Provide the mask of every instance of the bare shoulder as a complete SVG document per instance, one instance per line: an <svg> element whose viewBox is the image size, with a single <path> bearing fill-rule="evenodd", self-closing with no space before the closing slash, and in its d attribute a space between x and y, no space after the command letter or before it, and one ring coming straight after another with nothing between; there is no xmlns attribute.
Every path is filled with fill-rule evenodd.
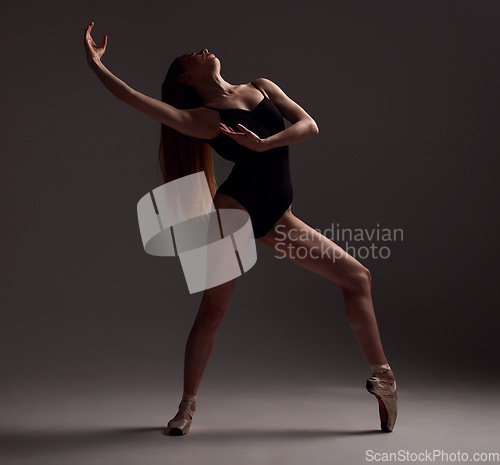
<svg viewBox="0 0 500 465"><path fill-rule="evenodd" d="M312 117L297 103L289 97L281 87L270 79L263 77L261 77L254 80L253 82L266 93L268 97L286 119L293 124L294 123L301 120L312 120Z"/></svg>
<svg viewBox="0 0 500 465"><path fill-rule="evenodd" d="M258 87L264 91L268 98L272 99L278 97L280 93L284 94L283 90L275 83L269 79L264 77L260 77L253 81Z"/></svg>

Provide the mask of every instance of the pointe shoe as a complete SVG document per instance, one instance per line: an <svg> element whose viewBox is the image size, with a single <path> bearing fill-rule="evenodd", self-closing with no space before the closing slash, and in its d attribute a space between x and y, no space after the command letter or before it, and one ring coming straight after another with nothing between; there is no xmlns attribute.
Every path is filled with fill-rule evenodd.
<svg viewBox="0 0 500 465"><path fill-rule="evenodd" d="M379 405L379 412L381 423L381 429L386 432L392 432L397 416L397 398L396 381L389 380L379 376L372 375L366 382L366 389L377 398ZM373 373L382 373L391 370L389 364L382 364L378 365L372 366Z"/></svg>
<svg viewBox="0 0 500 465"><path fill-rule="evenodd" d="M196 402L196 395L191 395L184 393L181 401L179 405L179 410L184 410L190 415L191 419L181 419L175 420L173 419L168 422L167 426L164 431L164 434L176 436L179 436L187 434L190 428L194 411L191 407L191 404Z"/></svg>

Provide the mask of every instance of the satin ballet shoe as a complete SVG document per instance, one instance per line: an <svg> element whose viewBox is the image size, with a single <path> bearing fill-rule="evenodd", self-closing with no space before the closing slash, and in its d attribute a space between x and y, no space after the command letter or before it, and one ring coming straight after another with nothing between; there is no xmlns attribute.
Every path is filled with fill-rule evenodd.
<svg viewBox="0 0 500 465"><path fill-rule="evenodd" d="M397 398L396 381L385 379L380 376L375 376L375 373L380 374L387 371L392 371L388 364L380 364L371 367L373 372L372 377L368 378L366 382L366 389L377 398L379 405L379 413L381 424L381 429L385 432L392 432L397 416Z"/></svg>
<svg viewBox="0 0 500 465"><path fill-rule="evenodd" d="M190 405L196 402L196 395L192 395L184 393L181 401L179 405L179 410L184 410L190 415L190 419L180 419L176 420L172 419L167 424L167 426L164 430L164 434L175 436L179 436L187 434L190 428L194 411Z"/></svg>

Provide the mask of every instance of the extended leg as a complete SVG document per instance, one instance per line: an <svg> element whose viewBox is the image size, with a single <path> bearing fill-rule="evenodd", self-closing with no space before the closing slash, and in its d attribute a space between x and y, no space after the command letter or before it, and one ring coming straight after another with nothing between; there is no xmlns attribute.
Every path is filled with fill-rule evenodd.
<svg viewBox="0 0 500 465"><path fill-rule="evenodd" d="M293 215L289 208L266 237L258 239L290 260L338 284L342 290L347 317L355 337L372 370L372 376L367 380L366 389L377 398L379 405L379 413L382 431L392 432L397 415L397 396L395 379L383 351L371 296L371 276L368 269L333 242Z"/></svg>
<svg viewBox="0 0 500 465"><path fill-rule="evenodd" d="M285 256L293 262L322 276L339 285L343 294L345 304L346 314L356 340L368 362L371 366L387 362L381 342L371 296L371 272L353 257L332 241L312 228L294 215L288 210L269 233L263 238L259 240L280 254Z"/></svg>

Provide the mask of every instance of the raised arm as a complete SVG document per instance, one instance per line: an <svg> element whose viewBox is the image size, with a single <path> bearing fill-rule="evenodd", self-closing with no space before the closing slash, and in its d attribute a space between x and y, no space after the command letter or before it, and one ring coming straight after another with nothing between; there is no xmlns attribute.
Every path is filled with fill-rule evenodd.
<svg viewBox="0 0 500 465"><path fill-rule="evenodd" d="M132 88L108 70L100 60L105 51L107 43L107 36L104 36L99 48L93 40L90 33L94 24L92 21L85 29L84 44L86 51L88 64L108 90L119 99L145 113L161 123L174 129L179 132L188 136L205 139L214 138L214 124L210 117L210 112L204 108L183 110L174 107L162 101L148 96Z"/></svg>

